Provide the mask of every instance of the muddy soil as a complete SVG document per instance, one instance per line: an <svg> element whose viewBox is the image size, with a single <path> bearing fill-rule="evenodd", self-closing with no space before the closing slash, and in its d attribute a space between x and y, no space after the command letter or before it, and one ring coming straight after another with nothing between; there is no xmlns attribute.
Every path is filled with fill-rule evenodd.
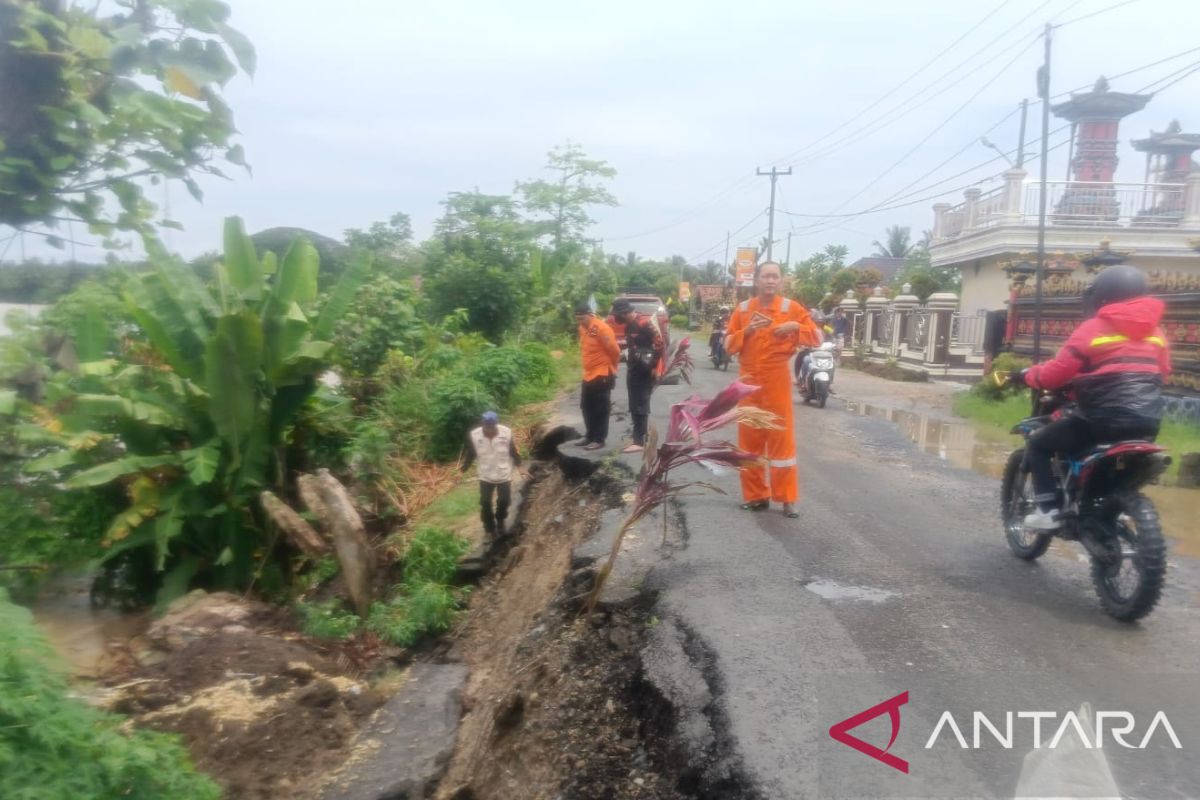
<svg viewBox="0 0 1200 800"><path fill-rule="evenodd" d="M450 655L467 663L472 671L456 750L437 796L443 800L504 800L632 798L680 798L667 748L671 710L642 679L637 654L654 620L637 608L583 618L578 607L587 587L567 582L572 550L593 531L615 488L593 482L571 486L555 468L536 488L528 506L526 532L505 563L484 581L473 597L470 614Z"/></svg>
<svg viewBox="0 0 1200 800"><path fill-rule="evenodd" d="M242 600L232 595L197 595L188 606L153 623L144 640L132 642L126 663L111 678L106 706L132 717L138 726L180 734L199 768L213 777L224 788L226 800L272 800L304 796L305 788L341 761L357 728L384 699L349 673L346 659L333 658L318 645L293 632L286 614L275 608Z"/></svg>

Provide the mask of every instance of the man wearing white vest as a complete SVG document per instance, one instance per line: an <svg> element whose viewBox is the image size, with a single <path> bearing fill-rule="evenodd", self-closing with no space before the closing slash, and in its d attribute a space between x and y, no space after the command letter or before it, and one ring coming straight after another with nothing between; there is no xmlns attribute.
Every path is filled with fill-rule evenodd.
<svg viewBox="0 0 1200 800"><path fill-rule="evenodd" d="M506 519L511 500L511 482L514 470L527 479L528 475L521 467L521 460L514 442L511 429L498 423L498 415L490 410L481 416L481 426L469 432L462 469L465 473L474 461L478 461L478 478L480 486L481 517L486 533L491 536L504 533ZM493 509L493 495L496 503Z"/></svg>

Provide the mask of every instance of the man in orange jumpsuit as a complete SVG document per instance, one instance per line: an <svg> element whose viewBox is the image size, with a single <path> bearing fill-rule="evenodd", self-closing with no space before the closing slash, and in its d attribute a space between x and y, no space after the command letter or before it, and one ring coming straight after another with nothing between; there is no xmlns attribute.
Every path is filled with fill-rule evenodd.
<svg viewBox="0 0 1200 800"><path fill-rule="evenodd" d="M794 433L792 379L789 362L800 345L816 347L823 341L820 330L801 303L781 296L782 269L776 262L765 262L758 267L755 278L756 296L738 304L729 322L725 344L727 352L739 355L740 380L762 388L742 400L742 404L758 407L777 415L783 424L781 430L766 430L740 425L738 443L742 449L765 457L769 463L769 488L765 466L749 465L741 471L743 509L757 511L768 509L771 500L782 503L784 515L791 518L799 517L794 505L798 499L798 474Z"/></svg>

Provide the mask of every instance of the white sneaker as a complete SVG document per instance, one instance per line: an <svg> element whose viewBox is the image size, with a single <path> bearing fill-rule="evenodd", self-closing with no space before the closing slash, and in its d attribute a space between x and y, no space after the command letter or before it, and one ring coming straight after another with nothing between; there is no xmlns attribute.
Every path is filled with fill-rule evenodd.
<svg viewBox="0 0 1200 800"><path fill-rule="evenodd" d="M1037 510L1027 515L1026 515L1023 521L1023 526L1028 529L1044 531L1050 531L1057 530L1060 526L1059 516L1056 510L1045 511Z"/></svg>

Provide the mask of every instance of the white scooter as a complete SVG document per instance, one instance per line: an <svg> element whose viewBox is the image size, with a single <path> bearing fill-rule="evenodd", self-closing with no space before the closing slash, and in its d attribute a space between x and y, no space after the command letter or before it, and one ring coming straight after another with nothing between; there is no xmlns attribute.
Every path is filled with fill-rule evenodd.
<svg viewBox="0 0 1200 800"><path fill-rule="evenodd" d="M801 365L798 383L800 393L806 405L815 399L819 408L824 408L830 393L835 370L834 343L826 342L814 350L804 351L801 356Z"/></svg>

